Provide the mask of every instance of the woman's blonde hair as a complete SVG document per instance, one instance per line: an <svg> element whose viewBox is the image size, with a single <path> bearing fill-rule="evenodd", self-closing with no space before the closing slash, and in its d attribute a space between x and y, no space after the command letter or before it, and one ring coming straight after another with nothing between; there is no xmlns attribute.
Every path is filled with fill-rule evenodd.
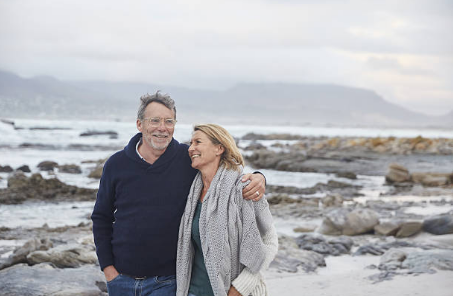
<svg viewBox="0 0 453 296"><path fill-rule="evenodd" d="M239 170L239 165L244 166L244 161L242 156L238 148L234 139L228 131L224 128L218 125L214 124L198 124L194 126L193 131L200 131L206 134L210 140L214 145L219 145L223 146L224 150L221 156L220 165L225 165L226 168L229 169Z"/></svg>

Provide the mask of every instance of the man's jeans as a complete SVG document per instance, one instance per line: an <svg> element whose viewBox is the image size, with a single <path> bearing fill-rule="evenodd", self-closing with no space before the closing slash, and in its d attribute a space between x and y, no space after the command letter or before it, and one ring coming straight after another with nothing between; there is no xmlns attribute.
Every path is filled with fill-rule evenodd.
<svg viewBox="0 0 453 296"><path fill-rule="evenodd" d="M131 277L121 274L115 278L111 281L106 283L107 285L109 296L176 296L176 280L175 275L167 276L159 276L151 277L143 279L135 279Z"/></svg>

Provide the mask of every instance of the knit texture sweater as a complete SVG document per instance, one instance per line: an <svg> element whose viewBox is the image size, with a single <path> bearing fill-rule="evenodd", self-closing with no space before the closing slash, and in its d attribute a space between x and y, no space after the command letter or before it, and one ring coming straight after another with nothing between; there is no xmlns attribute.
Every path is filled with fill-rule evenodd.
<svg viewBox="0 0 453 296"><path fill-rule="evenodd" d="M163 154L152 165L143 160L137 155L136 146L142 136L141 132L133 137L125 148L111 156L105 164L102 175L96 201L92 215L94 236L97 254L101 269L112 264L121 273L138 276L174 275L176 271L176 252L179 226L191 184L196 174L196 170L191 167L191 161L188 155L188 146L173 139Z"/></svg>
<svg viewBox="0 0 453 296"><path fill-rule="evenodd" d="M268 266L275 256L278 248L278 239L267 201L264 197L258 202L249 201L242 199L242 189L244 185L241 181L241 172L230 170L220 167L213 179L203 201L199 224L200 236L203 254L210 282L215 296L226 296L232 284L243 296L251 295L255 296L268 294L261 273ZM192 220L203 186L201 173L198 173L192 185L179 230L177 265L177 296L186 296L190 282L194 252L191 237Z"/></svg>

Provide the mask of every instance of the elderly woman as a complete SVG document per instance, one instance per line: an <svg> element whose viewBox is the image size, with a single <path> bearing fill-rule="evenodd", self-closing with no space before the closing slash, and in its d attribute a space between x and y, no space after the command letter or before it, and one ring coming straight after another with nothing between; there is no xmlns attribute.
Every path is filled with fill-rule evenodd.
<svg viewBox="0 0 453 296"><path fill-rule="evenodd" d="M241 192L244 185L240 182L244 162L232 136L223 128L215 124L195 125L189 149L189 155L192 161L192 167L199 170L192 184L183 217L180 224L177 260L177 296L234 296L238 295L247 296L268 295L261 273L272 261L278 249L278 240L267 201L264 198L257 202L243 200Z"/></svg>

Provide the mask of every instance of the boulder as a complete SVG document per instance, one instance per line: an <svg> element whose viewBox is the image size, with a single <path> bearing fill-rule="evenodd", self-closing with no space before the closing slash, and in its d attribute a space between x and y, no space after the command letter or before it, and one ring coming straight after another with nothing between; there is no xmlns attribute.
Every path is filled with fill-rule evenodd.
<svg viewBox="0 0 453 296"><path fill-rule="evenodd" d="M103 169L104 165L106 161L106 159L104 159L96 162L96 165L93 170L89 173L88 177L90 178L99 179L102 177Z"/></svg>
<svg viewBox="0 0 453 296"><path fill-rule="evenodd" d="M430 173L412 173L411 176L411 180L415 183L430 187L437 187L441 186L450 185L451 183L452 174Z"/></svg>
<svg viewBox="0 0 453 296"><path fill-rule="evenodd" d="M395 183L401 183L410 181L410 175L408 170L404 167L395 163L391 163L389 167L389 170L385 178L386 182L390 184Z"/></svg>
<svg viewBox="0 0 453 296"><path fill-rule="evenodd" d="M34 238L29 240L22 246L15 249L12 255L10 255L4 264L0 265L0 270L10 266L20 263L28 263L27 259L27 255L34 251L41 250L47 250L53 246L52 242L48 238L44 238L40 239L38 238Z"/></svg>
<svg viewBox="0 0 453 296"><path fill-rule="evenodd" d="M418 233L422 230L422 222L416 221L406 221L401 224L399 229L395 235L395 237L401 238L405 237L409 237L414 235Z"/></svg>
<svg viewBox="0 0 453 296"><path fill-rule="evenodd" d="M378 234L386 236L393 236L397 233L400 228L401 222L397 221L389 221L385 222L382 222L375 226L374 229L375 233Z"/></svg>
<svg viewBox="0 0 453 296"><path fill-rule="evenodd" d="M36 166L42 171L53 171L55 167L59 166L57 165L59 164L53 161L42 161Z"/></svg>
<svg viewBox="0 0 453 296"><path fill-rule="evenodd" d="M16 169L17 171L21 171L25 173L27 173L31 172L31 171L28 165L23 165L21 166Z"/></svg>
<svg viewBox="0 0 453 296"><path fill-rule="evenodd" d="M357 175L355 173L351 172L339 172L335 174L337 177L350 179L353 180L357 179Z"/></svg>
<svg viewBox="0 0 453 296"><path fill-rule="evenodd" d="M296 238L295 240L299 247L299 248L316 252L320 254L338 256L344 254L349 254L352 246L354 242L348 237L342 236L337 238L331 239L327 239L322 236L318 234L303 234Z"/></svg>
<svg viewBox="0 0 453 296"><path fill-rule="evenodd" d="M301 269L306 272L314 272L319 267L325 267L326 265L324 258L324 256L315 252L311 251L296 249L286 249L284 250L279 250L276 256L270 265L270 268L275 269L279 271L296 273Z"/></svg>
<svg viewBox="0 0 453 296"><path fill-rule="evenodd" d="M303 201L300 199L295 199L290 197L286 194L272 194L271 196L267 198L268 203L272 205L277 204L285 204L296 203L300 203Z"/></svg>
<svg viewBox="0 0 453 296"><path fill-rule="evenodd" d="M70 244L68 245L61 245L46 251L35 251L30 253L27 257L27 261L32 265L47 262L53 263L56 266L60 268L69 268L79 267L85 264L97 264L97 257L93 246L86 246L75 244Z"/></svg>
<svg viewBox="0 0 453 296"><path fill-rule="evenodd" d="M402 262L406 259L407 255L406 252L400 249L388 249L382 256L380 260L380 263L378 268L381 270L395 270L402 267Z"/></svg>
<svg viewBox="0 0 453 296"><path fill-rule="evenodd" d="M410 270L407 273L434 273L435 271L433 268L441 270L453 270L453 250L423 250L425 251L412 252L408 252L406 259L402 263L401 268Z"/></svg>
<svg viewBox="0 0 453 296"><path fill-rule="evenodd" d="M339 209L335 209L326 214L325 218L323 220L321 225L318 229L318 232L328 235L355 235L367 233L372 231L375 226L379 224L379 218L378 214L374 211L367 209L355 209L350 212L346 209L341 208Z"/></svg>
<svg viewBox="0 0 453 296"><path fill-rule="evenodd" d="M8 173L13 171L13 168L10 166L9 165L3 166L0 165L0 172L3 173Z"/></svg>
<svg viewBox="0 0 453 296"><path fill-rule="evenodd" d="M59 172L73 174L81 174L82 172L81 168L77 165L73 164L65 164L67 165L62 165L58 166Z"/></svg>
<svg viewBox="0 0 453 296"><path fill-rule="evenodd" d="M424 220L423 225L423 230L430 233L438 235L447 234L453 234L453 215L443 214L444 215L440 215L432 216Z"/></svg>
<svg viewBox="0 0 453 296"><path fill-rule="evenodd" d="M28 184L28 179L22 171L16 171L8 177L8 180L7 185L9 189L18 189L26 187Z"/></svg>
<svg viewBox="0 0 453 296"><path fill-rule="evenodd" d="M341 207L343 203L343 197L339 194L333 194L325 196L321 200L321 202L324 207Z"/></svg>
<svg viewBox="0 0 453 296"><path fill-rule="evenodd" d="M297 227L293 229L294 232L299 233L314 232L316 230L317 226L315 225L305 224L307 225L304 225Z"/></svg>
<svg viewBox="0 0 453 296"><path fill-rule="evenodd" d="M87 265L77 268L73 268L63 269L55 268L49 263L37 264L39 265L29 266L22 263L0 271L0 279L1 295L10 296L46 296L50 295L55 296L81 296L107 296L106 290L101 290L102 284L106 282L104 276L97 265Z"/></svg>

